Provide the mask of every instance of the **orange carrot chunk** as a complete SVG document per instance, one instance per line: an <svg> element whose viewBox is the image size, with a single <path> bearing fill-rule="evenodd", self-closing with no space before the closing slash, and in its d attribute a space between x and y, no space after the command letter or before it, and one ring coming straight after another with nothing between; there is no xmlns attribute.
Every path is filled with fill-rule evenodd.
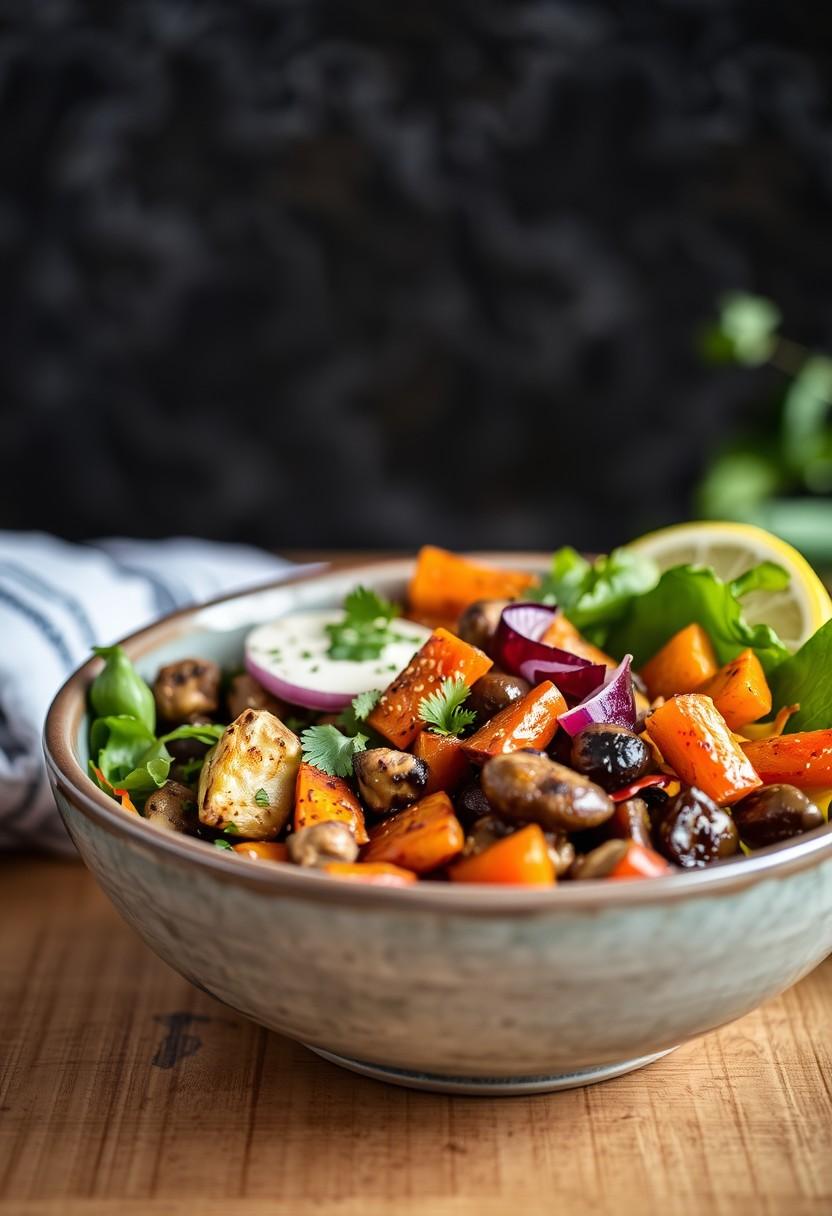
<svg viewBox="0 0 832 1216"><path fill-rule="evenodd" d="M335 820L344 822L353 830L357 844L365 844L368 839L363 812L360 803L347 781L342 778L330 775L307 763L302 763L298 772L295 797L294 824L295 831L322 822Z"/></svg>
<svg viewBox="0 0 832 1216"><path fill-rule="evenodd" d="M801 789L824 789L832 786L832 729L822 729L755 740L744 744L743 750L765 784L791 784Z"/></svg>
<svg viewBox="0 0 832 1216"><path fill-rule="evenodd" d="M492 667L492 660L481 651L458 638L443 628L438 628L411 661L382 694L377 704L367 719L369 725L399 749L407 749L425 725L419 717L420 702L439 688L446 677L461 678L469 687Z"/></svg>
<svg viewBox="0 0 832 1216"><path fill-rule="evenodd" d="M658 877L672 872L673 868L655 851L636 842L631 841L626 852L622 858L615 866L607 878L614 880L624 880L638 878Z"/></svg>
<svg viewBox="0 0 832 1216"><path fill-rule="evenodd" d="M648 721L649 732L667 762L684 783L698 787L720 804L730 804L762 784L753 764L734 737L710 697L693 693L673 697L653 712Z"/></svg>
<svg viewBox="0 0 832 1216"><path fill-rule="evenodd" d="M545 748L554 736L559 715L565 712L567 707L564 697L551 681L543 681L520 699L507 706L487 722L468 739L463 741L463 750L474 762L481 763L490 757L527 748Z"/></svg>
<svg viewBox="0 0 832 1216"><path fill-rule="evenodd" d="M718 664L713 647L704 629L699 624L691 624L676 633L642 668L640 673L646 685L651 699L696 691L706 681L712 678L718 672Z"/></svg>
<svg viewBox="0 0 832 1216"><path fill-rule="evenodd" d="M369 843L363 850L361 862L386 862L420 874L439 869L459 854L464 844L464 833L446 793L440 792L425 797L412 806L389 817L371 830Z"/></svg>
<svg viewBox="0 0 832 1216"><path fill-rule="evenodd" d="M481 853L462 859L449 868L449 877L455 882L541 886L552 886L556 880L554 868L542 829L536 824L531 824L509 836L496 842Z"/></svg>
<svg viewBox="0 0 832 1216"><path fill-rule="evenodd" d="M328 874L351 881L383 886L406 886L417 882L417 875L406 869L387 863L365 863L331 862L321 868Z"/></svg>
<svg viewBox="0 0 832 1216"><path fill-rule="evenodd" d="M419 552L415 570L408 589L408 604L412 613L425 617L456 619L468 605L480 599L515 599L537 581L535 577L523 572L502 570L479 564L437 547L425 546Z"/></svg>
<svg viewBox="0 0 832 1216"><path fill-rule="evenodd" d="M283 843L263 841L239 842L232 846L233 851L251 860L277 862L288 861L288 853L287 846Z"/></svg>
<svg viewBox="0 0 832 1216"><path fill-rule="evenodd" d="M731 730L740 731L742 727L769 714L772 707L772 695L766 680L765 674L757 656L749 648L723 667L697 691L711 697Z"/></svg>
<svg viewBox="0 0 832 1216"><path fill-rule="evenodd" d="M453 792L470 773L470 764L459 739L454 737L441 735L425 729L417 737L413 746L413 754L428 764L428 780L424 793L429 794L441 791Z"/></svg>

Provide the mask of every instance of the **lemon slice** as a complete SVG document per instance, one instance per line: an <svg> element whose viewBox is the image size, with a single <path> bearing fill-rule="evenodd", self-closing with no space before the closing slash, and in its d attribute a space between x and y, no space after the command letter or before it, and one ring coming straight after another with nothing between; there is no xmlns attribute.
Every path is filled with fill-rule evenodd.
<svg viewBox="0 0 832 1216"><path fill-rule="evenodd" d="M740 523L704 521L672 526L650 533L631 543L628 548L653 559L662 571L676 565L688 563L711 566L724 581L731 581L761 561L772 561L785 568L790 576L789 588L777 592L756 591L742 598L744 615L750 624L764 623L770 625L790 650L797 649L832 616L832 599L823 583L802 555L786 542L759 527Z"/></svg>

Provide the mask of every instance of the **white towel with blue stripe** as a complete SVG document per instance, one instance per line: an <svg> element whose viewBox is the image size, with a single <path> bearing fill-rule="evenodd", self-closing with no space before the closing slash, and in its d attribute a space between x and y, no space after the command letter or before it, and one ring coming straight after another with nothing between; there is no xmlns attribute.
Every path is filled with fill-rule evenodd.
<svg viewBox="0 0 832 1216"><path fill-rule="evenodd" d="M179 538L162 541L106 540L89 544L71 544L41 533L0 533L0 849L35 848L68 853L73 849L60 821L45 775L41 740L44 718L53 695L71 672L90 655L92 645L108 644L175 608L269 581L288 569L288 562L250 547Z"/></svg>

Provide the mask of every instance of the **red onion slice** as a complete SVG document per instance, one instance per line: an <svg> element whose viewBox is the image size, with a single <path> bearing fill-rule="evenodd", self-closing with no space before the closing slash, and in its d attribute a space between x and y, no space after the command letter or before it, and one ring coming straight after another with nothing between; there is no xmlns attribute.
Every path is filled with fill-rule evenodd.
<svg viewBox="0 0 832 1216"><path fill-rule="evenodd" d="M549 679L569 698L581 700L597 689L607 675L607 668L568 651L548 645L541 640L557 614L557 609L534 603L511 604L503 610L495 641L495 653L498 665L507 672L521 676L534 684Z"/></svg>
<svg viewBox="0 0 832 1216"><path fill-rule="evenodd" d="M612 724L635 729L637 721L637 714L630 670L633 655L626 655L620 664L608 674L604 684L596 692L559 718L559 724L573 737L593 723Z"/></svg>

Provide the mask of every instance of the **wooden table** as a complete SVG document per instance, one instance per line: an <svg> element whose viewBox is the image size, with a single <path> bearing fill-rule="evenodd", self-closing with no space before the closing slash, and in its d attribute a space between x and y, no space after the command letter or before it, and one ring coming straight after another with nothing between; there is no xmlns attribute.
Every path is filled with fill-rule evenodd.
<svg viewBox="0 0 832 1216"><path fill-rule="evenodd" d="M192 987L158 960L120 919L80 863L8 857L0 862L0 1207L1 1216L200 1216L321 1216L486 1216L591 1213L731 1214L832 1213L832 958L794 990L734 1025L682 1049L648 1069L603 1085L553 1095L511 1099L447 1098L383 1086L332 1067L303 1048L250 1023Z"/></svg>

